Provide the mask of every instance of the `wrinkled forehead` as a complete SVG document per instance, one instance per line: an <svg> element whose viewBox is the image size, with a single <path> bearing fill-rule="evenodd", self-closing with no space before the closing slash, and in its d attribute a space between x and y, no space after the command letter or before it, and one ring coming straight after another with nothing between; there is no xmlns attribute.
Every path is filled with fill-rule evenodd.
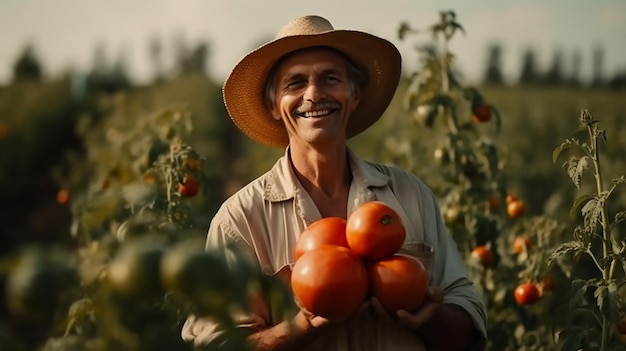
<svg viewBox="0 0 626 351"><path fill-rule="evenodd" d="M350 62L346 55L334 48L321 46L317 46L296 50L288 53L283 56L275 63L270 71L269 79L276 79L275 76L284 65L293 63L299 61L306 63L307 58L310 60L318 60L325 57L329 58L331 61L340 62L343 66L342 68L347 68Z"/></svg>

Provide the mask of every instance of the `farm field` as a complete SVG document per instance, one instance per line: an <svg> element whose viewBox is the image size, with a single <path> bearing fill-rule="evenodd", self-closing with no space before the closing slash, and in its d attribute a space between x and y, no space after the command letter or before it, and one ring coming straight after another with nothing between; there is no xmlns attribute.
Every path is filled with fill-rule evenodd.
<svg viewBox="0 0 626 351"><path fill-rule="evenodd" d="M181 324L191 312L217 319L229 326L234 324L232 309L247 309L247 294L253 290L272 297L272 313L288 316L295 311L289 288L279 279L259 272L235 253L229 258L203 248L208 225L223 200L269 169L285 151L254 144L235 128L223 107L221 83L194 69L139 87L117 77L108 81L98 76L25 79L0 87L0 238L0 350L192 350L180 337ZM626 242L623 235L626 216L626 137L626 90L617 88L532 84L471 86L457 80L444 62L451 61L444 50L425 57L422 75L407 71L391 105L377 124L349 141L349 146L366 159L398 165L416 174L433 190L440 207L440 215L463 256L470 278L484 299L488 313L488 350L626 350ZM246 350L243 336L237 328L228 327L223 336L230 341L226 350Z"/></svg>

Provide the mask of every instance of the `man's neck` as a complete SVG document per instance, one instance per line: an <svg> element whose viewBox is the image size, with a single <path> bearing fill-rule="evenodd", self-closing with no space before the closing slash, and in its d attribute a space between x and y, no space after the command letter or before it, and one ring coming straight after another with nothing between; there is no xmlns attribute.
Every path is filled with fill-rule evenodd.
<svg viewBox="0 0 626 351"><path fill-rule="evenodd" d="M351 176L347 158L347 147L344 144L323 149L313 148L303 148L295 146L290 146L290 159L296 175L309 194L315 193L331 198L342 193L346 189L348 189L351 181Z"/></svg>

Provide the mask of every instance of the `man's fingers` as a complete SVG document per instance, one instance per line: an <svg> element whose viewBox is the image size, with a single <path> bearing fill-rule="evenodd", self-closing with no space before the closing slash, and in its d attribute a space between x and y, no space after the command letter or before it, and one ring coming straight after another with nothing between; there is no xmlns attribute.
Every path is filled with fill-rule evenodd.
<svg viewBox="0 0 626 351"><path fill-rule="evenodd" d="M423 324L431 318L436 311L441 305L438 303L428 303L422 307L419 311L414 314L412 314L406 311L402 310L397 311L398 323L403 326L407 328L415 330L420 328Z"/></svg>

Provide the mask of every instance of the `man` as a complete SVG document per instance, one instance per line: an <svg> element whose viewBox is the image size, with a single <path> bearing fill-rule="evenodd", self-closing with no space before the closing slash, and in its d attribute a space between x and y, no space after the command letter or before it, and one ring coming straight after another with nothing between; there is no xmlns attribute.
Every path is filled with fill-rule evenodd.
<svg viewBox="0 0 626 351"><path fill-rule="evenodd" d="M246 186L226 201L211 222L206 247L222 249L234 244L265 273L285 276L287 283L297 237L307 226L320 218L334 216L346 218L359 204L372 200L380 200L393 207L403 219L408 234L401 252L419 258L429 269L429 289L424 306L412 314L402 310L390 316L374 298L347 321L331 322L302 309L290 320L280 320L272 315L270 301L255 301L253 314L236 317L240 327L248 330L247 340L253 350L453 350L467 350L482 347L486 338L486 314L484 306L467 276L462 260L443 223L433 194L415 175L395 167L364 161L346 146L347 139L361 132L376 122L390 103L400 79L401 57L396 47L387 40L363 32L334 29L326 19L316 16L305 16L293 20L281 29L275 39L246 55L235 67L225 82L223 92L225 104L234 123L251 138L266 145L285 148L285 153L271 170ZM183 328L183 338L197 345L209 345L220 338L220 325L191 316Z"/></svg>

